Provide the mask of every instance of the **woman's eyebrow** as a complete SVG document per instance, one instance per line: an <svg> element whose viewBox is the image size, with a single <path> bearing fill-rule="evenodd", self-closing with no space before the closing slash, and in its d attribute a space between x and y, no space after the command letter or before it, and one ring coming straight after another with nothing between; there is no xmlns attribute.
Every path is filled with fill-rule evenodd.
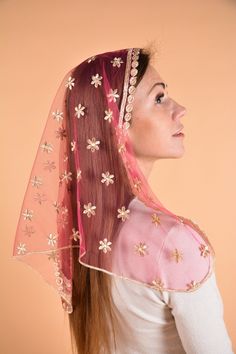
<svg viewBox="0 0 236 354"><path fill-rule="evenodd" d="M154 87L158 85L162 86L164 90L165 89L169 86L163 82L158 82L154 84L149 91L148 94L149 95Z"/></svg>

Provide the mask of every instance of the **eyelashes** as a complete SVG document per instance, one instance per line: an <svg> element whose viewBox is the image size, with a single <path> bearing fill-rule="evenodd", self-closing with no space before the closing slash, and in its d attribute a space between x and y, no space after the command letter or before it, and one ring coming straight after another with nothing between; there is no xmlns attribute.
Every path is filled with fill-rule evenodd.
<svg viewBox="0 0 236 354"><path fill-rule="evenodd" d="M160 100L164 97L164 93L160 94L155 97L155 103L160 104L162 103L162 100Z"/></svg>

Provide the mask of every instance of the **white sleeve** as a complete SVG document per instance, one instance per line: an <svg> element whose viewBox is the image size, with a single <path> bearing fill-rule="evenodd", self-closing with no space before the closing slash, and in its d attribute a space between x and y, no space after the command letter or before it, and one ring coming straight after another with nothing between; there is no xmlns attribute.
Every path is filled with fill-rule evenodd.
<svg viewBox="0 0 236 354"><path fill-rule="evenodd" d="M224 321L223 315L224 311L222 299L217 285L214 270L209 278L197 289L191 292L171 292L163 291L163 300L171 309L182 344L187 354L234 354L231 341L228 334Z"/></svg>

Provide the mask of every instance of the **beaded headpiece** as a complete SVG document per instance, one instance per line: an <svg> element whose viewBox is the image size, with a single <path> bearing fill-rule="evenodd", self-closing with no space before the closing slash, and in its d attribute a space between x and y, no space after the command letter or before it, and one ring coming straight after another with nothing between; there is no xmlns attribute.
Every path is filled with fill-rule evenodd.
<svg viewBox="0 0 236 354"><path fill-rule="evenodd" d="M73 310L72 297L74 269L78 261L82 265L142 284L157 291L193 291L203 283L212 272L214 255L214 251L206 235L193 221L174 214L163 206L153 191L138 165L127 130L132 128L132 113L142 48L129 48L116 51L94 55L67 72L61 83L51 106L32 169L22 205L16 232L13 253L13 257L26 263L39 272L48 284L58 291L64 309L70 314Z"/></svg>

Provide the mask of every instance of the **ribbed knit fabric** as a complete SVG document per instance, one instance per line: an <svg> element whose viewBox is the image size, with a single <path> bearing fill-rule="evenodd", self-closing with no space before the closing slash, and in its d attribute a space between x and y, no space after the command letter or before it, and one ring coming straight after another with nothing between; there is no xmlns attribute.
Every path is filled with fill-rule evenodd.
<svg viewBox="0 0 236 354"><path fill-rule="evenodd" d="M165 292L161 295L152 289L130 281L116 277L112 277L113 281L112 290L114 302L117 308L117 312L121 318L122 328L123 333L119 333L117 341L118 347L113 354L226 354L234 354L232 344L225 325L223 317L223 305L221 296L217 285L214 271L209 278L195 292Z"/></svg>

